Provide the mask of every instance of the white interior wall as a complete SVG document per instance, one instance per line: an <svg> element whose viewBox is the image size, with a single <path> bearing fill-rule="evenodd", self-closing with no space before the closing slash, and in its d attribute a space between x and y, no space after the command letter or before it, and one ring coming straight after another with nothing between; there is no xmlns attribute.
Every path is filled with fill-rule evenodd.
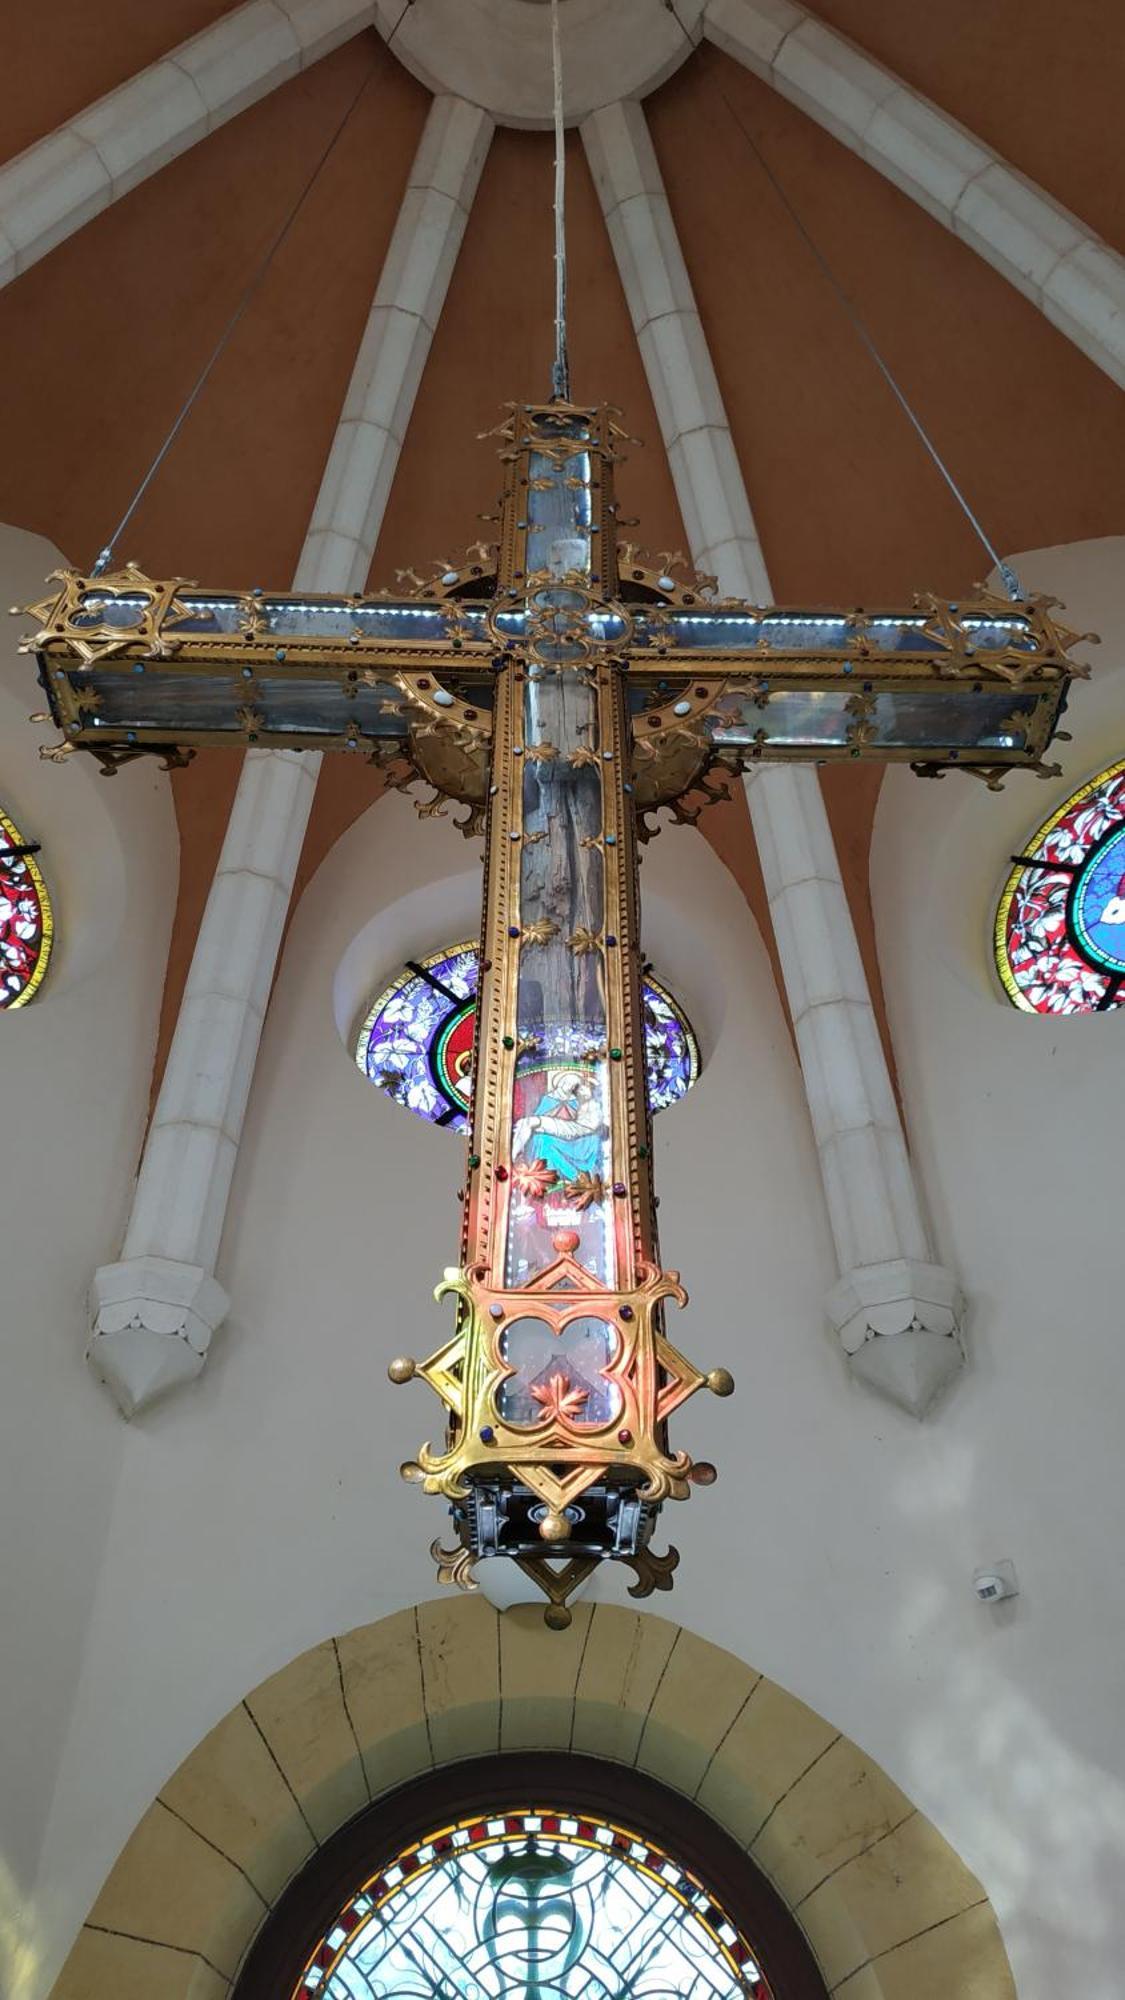
<svg viewBox="0 0 1125 2000"><path fill-rule="evenodd" d="M28 714L43 705L33 661L16 650L25 626L6 618L0 630L0 802L27 838L42 841L40 862L54 909L57 936L46 979L30 1005L0 1015L0 1332L3 1369L0 1397L0 1991L15 2000L36 1989L45 1917L31 1896L43 1834L77 1683L124 1440L124 1427L83 1367L86 1287L93 1267L117 1246L142 1135L178 869L178 845L167 777L145 764L104 781L87 758L59 766L40 761L37 748L55 732L29 726ZM0 607L43 597L45 578L63 559L49 542L15 528L0 527Z"/></svg>
<svg viewBox="0 0 1125 2000"><path fill-rule="evenodd" d="M883 982L913 1142L942 1244L973 1302L970 1373L933 1426L924 1462L890 1491L891 1511L929 1511L947 1553L938 1570L900 1579L898 1617L913 1624L930 1694L911 1722L911 1689L899 1687L904 1759L893 1774L945 1826L965 1828L960 1850L983 1877L1001 1916L1022 1999L1068 1990L1104 2000L1120 1995L1125 1932L1120 1893L1125 1848L1125 1617L1120 1530L1125 1499L1119 1171L1125 1020L1120 1014L1067 1020L1022 1014L1005 1000L993 967L990 929L1011 856L1080 781L1125 752L1125 537L1016 556L1024 586L1058 595L1068 624L1101 634L1090 683L1076 686L1066 720L1075 740L1056 747L1065 775L1048 783L1013 775L999 795L961 776L919 785L905 770L888 773L876 823L871 870ZM972 1563L1013 1557L1023 1586L1019 1599L991 1610L974 1607L964 1588Z"/></svg>
<svg viewBox="0 0 1125 2000"><path fill-rule="evenodd" d="M480 884L480 847L466 845L447 822L419 824L408 801L391 794L355 825L323 864L295 914L263 1042L219 1273L234 1302L200 1383L132 1425L63 1769L53 1805L42 1878L68 1905L56 1937L61 1954L135 1821L172 1768L242 1693L309 1644L437 1592L427 1545L446 1523L443 1509L400 1481L396 1468L441 1421L437 1404L424 1388L391 1389L384 1370L393 1353L438 1345L450 1322L429 1293L457 1252L463 1141L410 1117L360 1075L347 1043L366 999L407 954L475 930ZM749 1240L769 1296L797 1302L762 1329L770 1366L783 1376L785 1351L800 1340L824 1425L846 1382L817 1317L832 1258L795 1063L764 950L733 882L698 834L675 829L647 849L642 870L650 907L649 950L699 1022L709 1063L700 1085L657 1123L668 1256L681 1264L695 1300L674 1333L708 1362L737 1358L747 1345L746 1310L734 1305ZM683 1419L683 1436L728 1467L728 1483L674 1511L677 1537L691 1528L705 1564L704 1530L739 1546L745 1501L730 1470L741 1454L729 1406L707 1398ZM757 1449L766 1452L778 1413L755 1396L748 1364L741 1408ZM700 1200L701 1161L715 1165L710 1199ZM700 1622L699 1603L677 1607Z"/></svg>
<svg viewBox="0 0 1125 2000"><path fill-rule="evenodd" d="M957 776L932 786L893 772L880 811L873 857L881 952L910 1130L942 1247L973 1301L971 1368L924 1427L850 1382L820 1320L833 1261L800 1081L763 947L734 884L697 833L671 828L644 854L648 951L700 1025L707 1067L698 1087L656 1125L663 1247L693 1296L671 1333L700 1364L731 1363L740 1385L732 1402L697 1399L676 1421L686 1445L719 1463L720 1484L664 1516L684 1559L664 1611L750 1660L819 1709L875 1756L978 1871L999 1909L1023 2000L1078 1990L1088 2000L1118 2000L1124 1943L1116 1887L1125 1853L1122 1729L1114 1181L1116 1098L1106 1057L1122 1022L1039 1023L1009 1009L987 970L990 914L1008 855L1059 789L1014 777L999 798ZM355 1070L347 1040L366 997L405 955L474 930L480 852L392 795L353 827L320 868L296 912L266 1030L219 1272L235 1303L199 1385L123 1432L124 1461L40 1870L50 1945L29 1995L38 2000L125 1838L166 1775L244 1691L314 1641L436 1592L426 1548L445 1518L395 1471L440 1424L438 1404L421 1385L392 1391L383 1372L390 1355L436 1345L449 1323L428 1292L456 1251L462 1142L408 1117ZM1077 778L1119 748L1120 544L1020 560L1106 635L1096 684L1076 694L1067 772ZM971 1596L972 1569L1001 1555L1016 1558L1024 1594L991 1611ZM93 1433L104 1420L71 1348L59 1396Z"/></svg>

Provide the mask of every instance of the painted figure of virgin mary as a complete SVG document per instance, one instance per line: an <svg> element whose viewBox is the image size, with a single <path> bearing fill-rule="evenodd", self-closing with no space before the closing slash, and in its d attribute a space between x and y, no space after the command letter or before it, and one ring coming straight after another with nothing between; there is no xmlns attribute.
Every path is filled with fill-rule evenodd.
<svg viewBox="0 0 1125 2000"><path fill-rule="evenodd" d="M555 1173L563 1183L599 1173L604 1130L595 1079L585 1072L557 1068L546 1071L545 1089L533 1112L519 1119L513 1135L513 1156L541 1164Z"/></svg>

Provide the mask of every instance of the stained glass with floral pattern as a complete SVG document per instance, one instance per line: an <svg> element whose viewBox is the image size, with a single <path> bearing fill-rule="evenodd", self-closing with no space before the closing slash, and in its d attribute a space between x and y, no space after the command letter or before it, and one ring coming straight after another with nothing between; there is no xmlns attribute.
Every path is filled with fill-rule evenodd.
<svg viewBox="0 0 1125 2000"><path fill-rule="evenodd" d="M44 883L34 858L39 848L24 839L12 821L0 811L0 1010L23 1006L34 996L46 973L53 936L52 912Z"/></svg>
<svg viewBox="0 0 1125 2000"><path fill-rule="evenodd" d="M461 1132L467 1131L471 1097L478 969L478 947L468 942L411 962L374 1004L359 1033L356 1056L359 1067L399 1102L422 1117ZM650 976L644 982L643 1002L650 1104L655 1113L683 1096L699 1074L699 1052L690 1024L667 990ZM549 1072L531 1051L521 1062L517 1082L529 1105L558 1087L557 1064Z"/></svg>
<svg viewBox="0 0 1125 2000"><path fill-rule="evenodd" d="M1125 1001L1125 761L1119 761L1091 778L1044 822L1016 855L998 909L994 938L999 975L1013 1003L1024 1010L1047 1014L1072 1014L1114 1010Z"/></svg>
<svg viewBox="0 0 1125 2000"><path fill-rule="evenodd" d="M394 1857L351 1896L311 1955L290 2000L514 2000L746 2000L771 2000L770 1988L751 1947L701 1880L643 1834L585 1815L539 1810L476 1818L440 1828Z"/></svg>

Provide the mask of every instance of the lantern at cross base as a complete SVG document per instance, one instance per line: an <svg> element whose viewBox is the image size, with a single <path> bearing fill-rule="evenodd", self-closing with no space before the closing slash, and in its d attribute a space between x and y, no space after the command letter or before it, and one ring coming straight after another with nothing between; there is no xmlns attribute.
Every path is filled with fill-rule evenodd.
<svg viewBox="0 0 1125 2000"><path fill-rule="evenodd" d="M616 430L607 413L559 404L516 409L511 420L496 593L488 617L496 654L473 1117L463 1216L462 1262L437 1290L456 1297L455 1336L423 1364L392 1363L392 1380L423 1376L448 1410L444 1450L423 1449L402 1474L450 1500L458 1547L434 1550L442 1576L471 1588L474 1562L508 1554L548 1596L547 1623L568 1625L567 1598L603 1558L619 1559L635 1569L634 1596L669 1587L677 1556L648 1548L659 1504L716 1475L669 1446L668 1417L703 1384L724 1395L734 1386L724 1369L702 1375L665 1337L664 1305L687 1302L677 1274L660 1267L645 1073L633 751L626 682L633 618L618 593L613 487Z"/></svg>

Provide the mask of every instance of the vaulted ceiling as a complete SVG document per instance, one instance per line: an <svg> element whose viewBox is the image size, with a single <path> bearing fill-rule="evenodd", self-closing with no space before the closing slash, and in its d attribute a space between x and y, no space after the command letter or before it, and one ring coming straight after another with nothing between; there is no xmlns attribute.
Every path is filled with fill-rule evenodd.
<svg viewBox="0 0 1125 2000"><path fill-rule="evenodd" d="M908 598L917 588L962 594L988 564L754 156L758 147L833 266L1002 551L1122 532L1125 401L1114 384L983 260L875 170L716 47L703 43L645 105L775 589L780 599L855 603ZM134 187L0 293L0 518L48 535L77 564L88 564L118 516L247 282L361 83L366 83L338 143L132 525L123 551L153 573L285 587L291 580L348 377L430 100L424 88L368 28ZM497 130L414 409L372 568L373 582L466 546L498 490L493 443L480 440L505 400L546 394L552 306L550 142L540 131ZM1125 15L1106 0L932 0L922 9L887 0L818 0L816 12L950 112L1117 246L1125 250L1125 180L1118 135ZM5 23L3 154L12 155L230 9L220 0L46 0ZM649 391L582 146L569 146L572 356L576 396L619 403L643 444L621 473L623 508L653 550L685 543ZM183 881L169 1003L189 951L234 787L237 760L214 752L174 779L183 840ZM865 860L878 774L837 770L826 787L870 959ZM330 758L320 784L302 876L378 789L374 772ZM761 904L742 800L709 816L711 838Z"/></svg>

